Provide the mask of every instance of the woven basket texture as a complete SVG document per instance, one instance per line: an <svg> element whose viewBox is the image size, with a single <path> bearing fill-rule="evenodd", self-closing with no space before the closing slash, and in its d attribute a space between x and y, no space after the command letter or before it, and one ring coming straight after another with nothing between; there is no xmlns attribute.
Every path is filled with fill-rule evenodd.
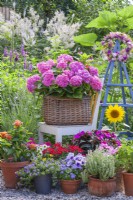
<svg viewBox="0 0 133 200"><path fill-rule="evenodd" d="M55 97L51 96L46 96L48 97L44 97L43 107L43 111L44 121L47 123L45 124L54 125L86 125L92 121L91 102L91 96L85 97L81 100L80 99L62 98Z"/></svg>

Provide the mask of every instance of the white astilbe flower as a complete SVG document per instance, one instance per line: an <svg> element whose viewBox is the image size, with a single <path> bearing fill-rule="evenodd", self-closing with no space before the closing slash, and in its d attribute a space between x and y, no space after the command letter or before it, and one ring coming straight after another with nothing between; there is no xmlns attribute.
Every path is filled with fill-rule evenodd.
<svg viewBox="0 0 133 200"><path fill-rule="evenodd" d="M63 46L65 50L66 49L71 48L73 47L75 43L74 42L73 37L78 31L81 25L81 23L67 23L67 17L65 17L64 12L55 11L55 16L51 19L47 25L45 32L44 30L44 35L45 35L48 41L50 41L52 47L56 49L60 46Z"/></svg>
<svg viewBox="0 0 133 200"><path fill-rule="evenodd" d="M18 14L14 11L11 11L11 14L10 21L6 21L5 23L0 26L0 34L2 37L6 37L7 39L11 39L17 35L17 36L21 37L22 43L26 45L31 45L31 46L35 44L36 42L36 38L37 34L42 26L44 22L43 20L40 20L40 18L36 11L35 12L33 8L30 8L29 12L30 16L29 18L27 17L22 18L20 14Z"/></svg>

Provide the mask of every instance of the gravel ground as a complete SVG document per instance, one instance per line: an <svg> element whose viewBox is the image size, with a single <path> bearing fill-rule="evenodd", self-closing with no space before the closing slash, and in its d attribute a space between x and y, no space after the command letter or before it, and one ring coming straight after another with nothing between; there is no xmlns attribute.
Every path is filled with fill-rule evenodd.
<svg viewBox="0 0 133 200"><path fill-rule="evenodd" d="M81 189L77 194L71 195L67 195L58 190L54 189L53 189L51 194L47 195L39 195L34 192L29 190L25 188L26 189L6 189L4 186L4 184L1 173L0 174L0 200L133 200L133 197L126 197L124 194L120 193L115 193L113 196L109 197L103 198L92 196L88 193L87 188L85 189Z"/></svg>

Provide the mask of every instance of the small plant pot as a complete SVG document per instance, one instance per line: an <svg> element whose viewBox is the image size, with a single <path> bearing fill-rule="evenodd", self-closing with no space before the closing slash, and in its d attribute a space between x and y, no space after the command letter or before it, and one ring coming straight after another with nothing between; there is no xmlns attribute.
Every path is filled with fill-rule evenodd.
<svg viewBox="0 0 133 200"><path fill-rule="evenodd" d="M79 188L81 181L82 180L61 180L60 183L62 191L67 194L72 194L76 193Z"/></svg>
<svg viewBox="0 0 133 200"><path fill-rule="evenodd" d="M43 175L35 177L34 182L35 190L37 194L47 194L51 193L52 183L52 175L50 174L46 174L48 175Z"/></svg>
<svg viewBox="0 0 133 200"><path fill-rule="evenodd" d="M8 162L2 161L1 163L0 161L0 165L2 172L5 184L5 186L6 188L15 189L17 185L18 179L15 173L16 172L22 168L29 164L29 161L19 162Z"/></svg>
<svg viewBox="0 0 133 200"><path fill-rule="evenodd" d="M133 173L128 173L124 172L122 173L123 177L123 180L124 184L125 194L128 196L133 196Z"/></svg>
<svg viewBox="0 0 133 200"><path fill-rule="evenodd" d="M114 178L110 179L106 181L102 181L102 180L91 177L89 177L88 188L90 194L93 195L101 197L103 196L104 197L113 195L114 191L115 193L116 185L116 179Z"/></svg>

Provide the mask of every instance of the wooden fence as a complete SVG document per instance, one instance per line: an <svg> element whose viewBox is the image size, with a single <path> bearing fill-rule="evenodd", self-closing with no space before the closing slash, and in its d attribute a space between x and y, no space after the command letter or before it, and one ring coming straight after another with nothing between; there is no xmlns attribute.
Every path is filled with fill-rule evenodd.
<svg viewBox="0 0 133 200"><path fill-rule="evenodd" d="M5 19L6 20L10 20L10 8L6 7L0 7L0 11L3 15Z"/></svg>

